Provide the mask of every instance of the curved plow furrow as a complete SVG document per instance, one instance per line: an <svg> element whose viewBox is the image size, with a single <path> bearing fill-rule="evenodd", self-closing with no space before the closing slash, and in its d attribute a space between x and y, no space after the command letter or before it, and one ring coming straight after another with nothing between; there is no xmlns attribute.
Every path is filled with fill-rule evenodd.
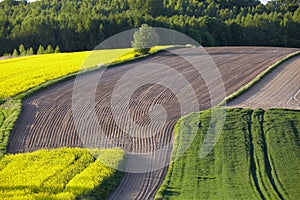
<svg viewBox="0 0 300 200"><path fill-rule="evenodd" d="M94 106L97 119L97 125L86 121L84 134L80 133L74 123L72 105L72 94L75 80L73 79L56 84L24 100L22 113L16 124L9 141L8 153L16 153L30 151L42 148L53 148L65 146L93 147L102 142L99 132L99 126L109 142L104 142L103 147L120 147L131 153L142 153L153 152L169 144L173 138L172 134L175 123L181 116L193 111L203 110L210 107L210 96L204 77L196 71L190 63L180 57L169 52L163 52L156 55L118 67L111 67L103 73L98 83L95 94L95 102L85 102L85 96L78 96L78 100L84 102L86 107L76 107L77 117L83 120L89 119L92 114L90 107ZM296 49L290 49L255 47L224 47L222 48L207 48L219 70L223 80L227 95L231 94L245 85L260 73L279 60L296 51ZM166 168L152 172L135 174L131 173L126 173L117 190L112 194L110 199L152 199L166 172ZM171 77L162 77L163 71L156 70L150 71L145 74L138 74L134 69L151 63L155 65L163 65L175 70L187 80L190 85L182 85L180 80L172 82L172 86L178 89L176 94L169 88L157 83L146 83L137 88L132 88L136 75L146 79L150 77L156 78L161 76L161 81L166 81ZM113 93L119 87L128 93L133 92L127 106L122 107L119 112L124 114L129 113L132 121L139 126L132 126L127 118L117 119L114 115L112 97L118 97L121 103L126 103L122 95ZM176 95L184 96L187 105L191 94L186 94L187 88L192 88L196 95L197 102L189 102L199 104L199 108L195 110L192 107L181 114L180 102ZM90 84L97 80L97 71L81 76L82 88L88 88ZM155 114L162 106L166 114L165 123L158 129L151 121L158 121L162 120ZM199 48L184 49L189 58L197 60ZM148 126L146 137L140 137L142 127ZM129 74L133 78L120 84L122 77ZM217 88L221 87L221 83L213 83ZM210 71L209 67L202 70ZM132 131L132 134L128 134L128 130ZM163 158L167 161L170 158Z"/></svg>

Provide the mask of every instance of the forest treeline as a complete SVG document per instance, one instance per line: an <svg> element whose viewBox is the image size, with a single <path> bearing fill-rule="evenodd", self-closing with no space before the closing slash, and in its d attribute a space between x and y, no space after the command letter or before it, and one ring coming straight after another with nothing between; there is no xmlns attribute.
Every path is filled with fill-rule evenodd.
<svg viewBox="0 0 300 200"><path fill-rule="evenodd" d="M257 0L108 0L42 0L30 3L26 1L5 0L0 3L0 54L11 53L22 44L28 49L32 47L35 51L42 45L59 46L61 51L76 51L93 49L100 42L113 35L132 28L136 28L145 23L151 26L170 28L187 34L204 46L243 45L254 45L300 47L300 0L274 0L264 5Z"/></svg>

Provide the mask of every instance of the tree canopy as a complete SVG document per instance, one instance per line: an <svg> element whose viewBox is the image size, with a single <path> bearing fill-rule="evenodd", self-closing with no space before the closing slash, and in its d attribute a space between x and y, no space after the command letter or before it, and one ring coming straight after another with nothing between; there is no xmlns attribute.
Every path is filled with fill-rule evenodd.
<svg viewBox="0 0 300 200"><path fill-rule="evenodd" d="M18 49L22 43L25 49L33 48L36 52L40 45L54 47L59 46L61 51L76 51L93 49L99 43L109 37L122 31L138 27L142 24L146 23L153 27L161 27L174 29L190 36L204 46L223 45L256 45L300 47L300 0L273 0L264 5L257 0L134 0L116 0L112 1L102 0L41 0L30 3L26 1L5 0L0 3L0 55L7 53L13 53L14 49Z"/></svg>
<svg viewBox="0 0 300 200"><path fill-rule="evenodd" d="M150 50L152 47L156 46L159 42L159 37L155 30L151 27L150 27L146 24L142 24L140 28L135 32L133 37L132 46L135 50L137 52L141 54L147 54Z"/></svg>

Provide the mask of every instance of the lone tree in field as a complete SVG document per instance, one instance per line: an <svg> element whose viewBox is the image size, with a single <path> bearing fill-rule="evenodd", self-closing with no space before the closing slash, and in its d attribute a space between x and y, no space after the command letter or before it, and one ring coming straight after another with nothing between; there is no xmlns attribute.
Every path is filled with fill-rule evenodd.
<svg viewBox="0 0 300 200"><path fill-rule="evenodd" d="M159 43L159 37L155 30L151 27L146 24L142 24L140 28L135 32L133 37L132 46L138 54L145 54L149 53L150 49Z"/></svg>

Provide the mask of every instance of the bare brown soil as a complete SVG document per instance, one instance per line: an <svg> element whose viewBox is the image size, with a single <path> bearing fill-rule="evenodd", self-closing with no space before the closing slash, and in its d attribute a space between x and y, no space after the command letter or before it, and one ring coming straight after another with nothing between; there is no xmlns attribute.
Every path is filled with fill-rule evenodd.
<svg viewBox="0 0 300 200"><path fill-rule="evenodd" d="M135 121L141 125L149 123L148 109L155 104L162 104L168 115L164 128L152 136L147 138L139 138L130 136L120 130L113 117L111 107L111 99L114 88L120 78L128 71L139 65L150 63L157 63L169 66L176 70L186 78L192 86L197 96L199 104L199 109L190 111L197 111L206 109L210 107L210 96L205 82L199 73L195 71L191 65L180 57L169 52L163 52L139 61L106 70L99 82L96 94L95 110L100 124L107 137L114 141L114 145L122 148L128 151L137 153L154 151L167 144L171 141L173 128L180 115L189 113L181 113L179 103L174 94L167 88L157 84L148 84L135 91L133 96L130 101L130 113ZM74 123L72 116L72 92L74 84L74 78L54 85L24 100L22 112L11 134L8 149L8 153L15 153L32 151L42 148L54 148L66 146L70 147L83 146L82 139L77 132ZM259 74L277 61L298 50L296 49L256 47L217 47L207 49L217 66L222 76L226 91L226 95L229 95L241 88ZM112 194L110 199L151 199L162 182L167 169L163 169L154 172L137 174L127 173L116 191ZM188 55L198 57L197 48L192 49L184 49ZM93 138L93 127L86 132L86 138ZM93 79L93 73L82 76L88 82ZM146 77L153 76L159 76L160 72L155 72L156 74L151 73L141 75ZM129 79L128 84L124 84L124 90L128 89ZM180 92L185 92L185 88L182 88Z"/></svg>
<svg viewBox="0 0 300 200"><path fill-rule="evenodd" d="M257 83L244 93L232 101L227 105L230 107L235 107L254 108L252 109L261 108L265 109L270 108L281 108L296 109L300 109L300 56L298 56L293 58L279 66L264 77Z"/></svg>
<svg viewBox="0 0 300 200"><path fill-rule="evenodd" d="M4 57L0 57L0 60L4 60L12 58L12 56L2 56Z"/></svg>

